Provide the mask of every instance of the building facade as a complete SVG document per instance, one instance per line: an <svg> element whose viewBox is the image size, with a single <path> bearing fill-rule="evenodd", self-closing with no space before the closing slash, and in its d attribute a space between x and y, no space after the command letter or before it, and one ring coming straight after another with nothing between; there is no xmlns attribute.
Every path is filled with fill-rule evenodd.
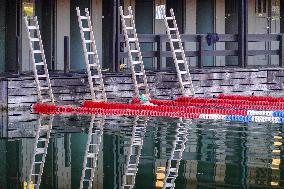
<svg viewBox="0 0 284 189"><path fill-rule="evenodd" d="M84 0L80 1L72 0L50 0L46 1L36 0L2 0L0 6L0 73L23 73L31 71L31 61L26 30L23 20L24 15L38 15L47 62L51 71L72 71L79 72L85 69L82 46L75 7L79 6L83 10L88 7L91 12L97 46L103 67L107 71L119 71L119 64L123 63L119 55L123 48L124 43L120 43L121 32L118 8L121 5L125 7L132 6L135 16L138 34L164 35L166 30L159 12L159 6L165 5L167 9L172 8L174 9L180 32L186 35L195 35L211 33L227 34L220 38L226 39L209 46L205 43L201 44L196 41L185 42L186 50L199 53L200 45L206 51L212 51L214 55L207 56L204 53L203 66L237 66L242 62L246 65L269 66L280 65L281 40L274 34L281 34L281 0L181 0ZM170 58L153 56L147 57L145 61L146 68L152 70L172 68ZM142 51L148 52L169 51L166 43L162 43L160 50L157 43L141 43ZM190 66L198 66L198 56L190 55ZM250 36L250 34L266 34L263 36ZM244 61L240 61L241 56L245 57ZM227 40L233 38L237 40Z"/></svg>

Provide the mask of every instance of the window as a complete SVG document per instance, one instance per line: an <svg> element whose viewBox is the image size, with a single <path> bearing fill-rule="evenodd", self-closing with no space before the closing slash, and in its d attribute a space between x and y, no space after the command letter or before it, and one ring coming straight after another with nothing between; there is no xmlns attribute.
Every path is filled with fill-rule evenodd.
<svg viewBox="0 0 284 189"><path fill-rule="evenodd" d="M155 19L163 19L163 14L165 13L165 9L166 9L165 5L158 5L156 6L155 15Z"/></svg>
<svg viewBox="0 0 284 189"><path fill-rule="evenodd" d="M267 0L256 0L255 2L255 6L256 10L255 10L258 15L259 13L259 16L262 16L262 14L266 14L267 12Z"/></svg>

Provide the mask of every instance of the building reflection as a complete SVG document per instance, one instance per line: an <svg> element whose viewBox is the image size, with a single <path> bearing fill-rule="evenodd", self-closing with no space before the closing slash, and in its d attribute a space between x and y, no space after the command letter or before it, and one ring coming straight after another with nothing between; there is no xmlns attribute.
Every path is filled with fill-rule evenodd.
<svg viewBox="0 0 284 189"><path fill-rule="evenodd" d="M150 118L147 122L147 126L140 117L135 131L134 117L107 117L103 128L104 132L101 136L101 143L98 150L96 164L91 171L93 175L92 188L102 189L107 188L188 188L192 189L212 186L228 188L232 186L241 188L252 187L283 187L283 137L282 125L242 123L213 122L198 120L184 123L185 137L182 142L176 143L180 125L179 120L175 119L164 120L160 118ZM62 132L65 123L56 122L51 133L42 177L41 188L57 188L61 189L74 188L80 188L80 184L86 151L91 120L91 116L72 119L72 124L80 128ZM34 134L27 138L0 139L0 162L7 162L0 165L0 188L23 188L25 183L29 180L30 169L33 162L36 127L28 131ZM176 150L183 152L174 158L172 154ZM168 174L170 170L178 170L175 176L172 172ZM92 132L98 131L95 124ZM46 134L42 133L40 138L44 138Z"/></svg>

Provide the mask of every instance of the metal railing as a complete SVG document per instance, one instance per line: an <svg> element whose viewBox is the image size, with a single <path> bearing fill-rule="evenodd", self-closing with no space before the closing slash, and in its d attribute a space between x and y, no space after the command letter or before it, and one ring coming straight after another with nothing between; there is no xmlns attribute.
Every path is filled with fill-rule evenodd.
<svg viewBox="0 0 284 189"><path fill-rule="evenodd" d="M206 56L238 56L240 55L238 47L234 49L214 50L216 49L209 50L206 48L207 44L206 34L184 34L180 36L183 43L196 43L196 50L191 50L185 49L185 53L186 57L197 57L197 68L204 68L204 61ZM248 47L249 43L256 42L279 42L279 48L276 50L247 50L247 56L268 55L279 55L279 65L280 67L284 66L284 34L248 34L248 42L246 46ZM167 42L169 42L166 34L161 35L149 34L138 34L139 41L142 43L152 43L155 48L151 51L145 51L141 53L144 58L157 58L157 70L161 70L161 62L162 58L168 57L172 57L171 51L167 48L167 50L163 50L163 45ZM238 34L219 34L219 42L228 43L236 43L236 47L238 42ZM125 41L123 35L119 35L119 39L118 40L120 44L120 49L118 49L118 61L122 60L123 58L127 58L127 52L124 52L124 43ZM238 66L242 68L242 63L239 62Z"/></svg>

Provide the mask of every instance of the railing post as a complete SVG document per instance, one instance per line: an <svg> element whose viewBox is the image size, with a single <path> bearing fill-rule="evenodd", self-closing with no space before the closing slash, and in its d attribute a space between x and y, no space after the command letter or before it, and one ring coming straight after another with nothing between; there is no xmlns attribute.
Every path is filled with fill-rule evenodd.
<svg viewBox="0 0 284 189"><path fill-rule="evenodd" d="M284 66L284 56L283 58L284 54L284 34L280 34L279 38L280 36L279 47L279 66L282 67Z"/></svg>
<svg viewBox="0 0 284 189"><path fill-rule="evenodd" d="M204 54L204 47L203 49L204 43L204 39L205 39L203 35L199 35L198 38L199 47L198 58L198 68L203 68L204 62L204 56L203 58Z"/></svg>
<svg viewBox="0 0 284 189"><path fill-rule="evenodd" d="M70 61L69 56L70 58L69 53L69 38L68 36L64 36L64 73L65 73L69 72L70 68L70 63L69 59Z"/></svg>
<svg viewBox="0 0 284 189"><path fill-rule="evenodd" d="M239 6L238 11L239 15L238 20L238 61L239 67L245 67L247 66L248 58L248 1L246 0L239 0Z"/></svg>
<svg viewBox="0 0 284 189"><path fill-rule="evenodd" d="M157 52L158 50L157 59L157 70L161 70L162 56L162 49L163 51L162 46L162 36L160 35L158 35L156 39L157 39Z"/></svg>

